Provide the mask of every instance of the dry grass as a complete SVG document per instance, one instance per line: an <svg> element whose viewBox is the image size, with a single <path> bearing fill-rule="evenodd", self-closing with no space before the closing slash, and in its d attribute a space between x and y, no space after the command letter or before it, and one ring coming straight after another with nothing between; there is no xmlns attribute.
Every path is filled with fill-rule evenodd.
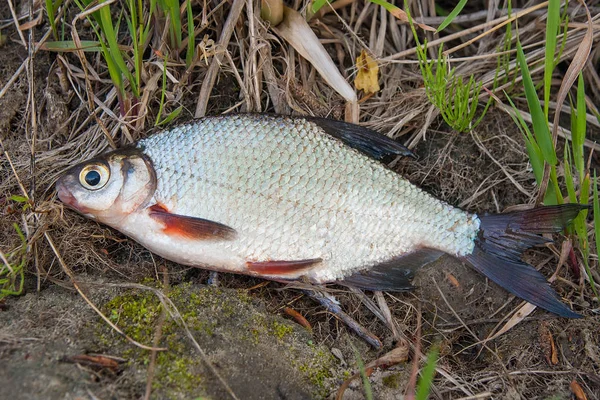
<svg viewBox="0 0 600 400"><path fill-rule="evenodd" d="M138 105L121 104L97 53L51 53L38 49L50 35L40 2L10 2L0 7L0 29L9 39L0 48L0 137L4 154L0 160L0 249L6 253L20 244L11 224L20 225L28 238L28 290L40 290L48 283L71 286L44 235L49 234L56 241L56 250L75 273L106 274L114 280L138 281L145 276L158 276L154 260L148 251L114 231L65 211L55 200L53 185L66 168L115 146L124 146L152 132L161 93L163 60L158 55L170 54L165 97L168 111L184 106L177 123L199 116L227 112L263 112L292 113L343 118L345 104L308 63L270 29L244 1L214 2L202 13L202 2L195 2L198 54L190 69L165 46L164 32L154 31L144 66L144 84ZM395 166L413 181L448 202L475 212L499 212L511 205L533 202L536 192L522 139L507 114L496 108L473 133L460 135L449 131L427 99L415 54L415 44L409 27L369 2L354 1L312 20L310 24L344 75L351 82L356 72L354 62L364 48L379 61L381 92L360 98L360 122L405 143L420 156L418 162L402 160ZM503 398L537 398L554 393L564 394L573 378L583 386L590 399L598 399L600 366L592 350L600 341L591 316L587 321L551 322L555 340L562 341L561 365L547 366L535 335L518 326L508 339L481 346L489 328L502 321L514 306L508 306L499 313L483 308L460 323L447 311L454 306L425 295L424 349L432 342L442 342L442 359L433 394L439 398ZM437 46L443 44L459 74L472 74L491 91L504 32L505 11L494 11L498 2L470 2L454 25L438 36L427 33L431 58L437 55ZM293 290L278 291L274 284L251 291L252 295L264 299L276 313L287 305L309 318L318 340L334 346L345 330L338 320ZM513 13L519 13L518 31L535 79L543 74L544 10L531 3L513 3ZM364 306L372 297L343 292L336 294L349 314L392 346L391 329ZM412 296L386 296L398 331L412 339L418 316ZM572 58L584 34L585 15L575 1L569 6L570 22L561 62ZM600 102L600 81L597 70L600 46L595 46L584 74L590 109ZM503 90L509 91L521 109L525 110L512 50L506 82L494 91L503 100ZM565 274L576 290L560 287L575 302L598 308L582 283ZM442 22L429 2L412 2L411 13L432 26ZM75 7L68 7L64 19L80 38L92 38L92 32L78 19ZM206 279L206 273L170 264L173 284L186 279ZM221 278L223 286L250 288L259 282L245 277L225 276ZM590 0L587 4L595 18L595 44L600 36L600 2ZM8 198L14 194L29 198L33 207L24 211ZM14 29L42 16L40 20L21 32ZM592 140L598 132L599 123L591 119ZM556 90L562 77L556 73Z"/></svg>

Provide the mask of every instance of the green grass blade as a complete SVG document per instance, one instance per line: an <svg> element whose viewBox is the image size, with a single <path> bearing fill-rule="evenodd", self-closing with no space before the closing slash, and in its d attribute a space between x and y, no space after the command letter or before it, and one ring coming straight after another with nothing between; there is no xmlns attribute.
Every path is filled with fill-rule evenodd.
<svg viewBox="0 0 600 400"><path fill-rule="evenodd" d="M374 4L379 5L383 7L389 12L393 14L394 14L394 11L399 10L400 10L399 7L396 6L384 0L368 0Z"/></svg>
<svg viewBox="0 0 600 400"><path fill-rule="evenodd" d="M432 385L438 358L439 351L437 347L435 347L428 352L426 363L421 373L417 386L415 400L428 400L430 390Z"/></svg>
<svg viewBox="0 0 600 400"><path fill-rule="evenodd" d="M166 116L163 120L159 121L156 125L159 126L167 124L172 121L179 116L183 109L183 106L180 106L174 110Z"/></svg>
<svg viewBox="0 0 600 400"><path fill-rule="evenodd" d="M522 48L520 42L517 42L517 58L520 66L523 79L523 83L527 100L528 106L532 119L533 130L537 143L541 150L545 160L552 166L556 165L558 161L554 147L546 116L542 110L526 61L526 59Z"/></svg>
<svg viewBox="0 0 600 400"><path fill-rule="evenodd" d="M130 82L134 96L139 98L139 94L137 91L134 80L125 62L117 41L117 34L113 25L111 13L109 6L104 6L99 11L102 22L102 29L108 45L107 48L114 65L117 69L111 76L118 74L125 75ZM110 70L110 64L109 66L109 72Z"/></svg>
<svg viewBox="0 0 600 400"><path fill-rule="evenodd" d="M437 28L436 32L438 33L440 32L448 26L459 14L467 3L467 0L460 0L458 4L456 6L444 20L441 25Z"/></svg>
<svg viewBox="0 0 600 400"><path fill-rule="evenodd" d="M316 0L312 2L312 6L311 7L313 14L316 14L324 5L328 3L328 0Z"/></svg>
<svg viewBox="0 0 600 400"><path fill-rule="evenodd" d="M594 229L596 249L596 254L600 253L600 204L598 194L598 181L595 171L594 174L593 197L593 213ZM591 286L594 293L598 298L598 293L596 288L595 283L588 264L587 259L584 259L585 262L586 272L590 280Z"/></svg>
<svg viewBox="0 0 600 400"><path fill-rule="evenodd" d="M551 84L552 76L554 69L554 63L558 32L560 20L560 6L561 0L549 0L547 16L546 31L546 42L544 64L544 113L546 120L548 119Z"/></svg>
<svg viewBox="0 0 600 400"><path fill-rule="evenodd" d="M56 3L52 0L45 0L46 9L48 18L51 26L51 29L54 39L57 40L59 39L58 31L56 25L56 12L62 4L62 0L57 0Z"/></svg>
<svg viewBox="0 0 600 400"><path fill-rule="evenodd" d="M189 68L192 63L194 59L195 41L195 34L194 19L191 6L191 0L188 0L186 4L187 24L188 30L187 35L188 43L187 41L186 62L186 67Z"/></svg>
<svg viewBox="0 0 600 400"><path fill-rule="evenodd" d="M101 43L97 41L87 40L81 40L81 49L78 49L73 40L68 40L64 41L48 41L44 43L39 48L46 51L65 52L73 52L79 50L90 52L97 52L102 51Z"/></svg>
<svg viewBox="0 0 600 400"><path fill-rule="evenodd" d="M519 128L523 135L526 143L526 147L531 165L537 182L539 184L543 178L544 160L541 150L537 144L527 124L518 110L510 97L505 92L505 95L512 107L514 114L510 114L512 119Z"/></svg>
<svg viewBox="0 0 600 400"><path fill-rule="evenodd" d="M170 24L169 29L171 40L171 45L178 49L181 45L182 38L181 17L179 10L179 0L159 0L158 3L159 7L163 10L163 12L169 16Z"/></svg>
<svg viewBox="0 0 600 400"><path fill-rule="evenodd" d="M366 373L366 368L358 350L351 344L355 354L357 366L359 370L362 379L364 392L365 392L365 399L369 400L373 400L373 395L371 385L369 381L368 377Z"/></svg>
<svg viewBox="0 0 600 400"><path fill-rule="evenodd" d="M564 170L565 182L567 188L567 192L569 197L569 203L577 203L577 199L574 182L572 174L571 165L569 161L570 156L567 150L565 150L564 166Z"/></svg>

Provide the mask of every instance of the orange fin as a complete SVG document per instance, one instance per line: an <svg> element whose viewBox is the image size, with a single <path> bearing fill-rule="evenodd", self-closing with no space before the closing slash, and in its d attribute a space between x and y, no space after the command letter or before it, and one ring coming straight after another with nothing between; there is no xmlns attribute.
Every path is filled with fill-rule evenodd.
<svg viewBox="0 0 600 400"><path fill-rule="evenodd" d="M314 258L316 259L311 259L288 261L262 261L258 262L246 261L249 271L262 275L279 275L277 276L295 274L301 271L311 269L316 264L322 262L322 258Z"/></svg>
<svg viewBox="0 0 600 400"><path fill-rule="evenodd" d="M170 213L162 205L156 204L148 208L149 216L164 225L163 232L167 234L179 236L190 239L211 240L217 239L220 240L230 240L234 239L237 233L233 228L220 223L200 218L186 216Z"/></svg>

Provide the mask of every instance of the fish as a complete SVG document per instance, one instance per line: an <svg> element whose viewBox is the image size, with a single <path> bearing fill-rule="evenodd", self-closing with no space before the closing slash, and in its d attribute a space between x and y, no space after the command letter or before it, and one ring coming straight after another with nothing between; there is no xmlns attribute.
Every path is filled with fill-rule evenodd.
<svg viewBox="0 0 600 400"><path fill-rule="evenodd" d="M146 137L131 145L101 155L72 167L56 183L57 196L66 206L91 219L116 229L161 257L181 264L218 271L242 274L283 282L298 281L315 284L336 283L369 290L400 291L413 289L412 279L419 268L447 254L464 262L513 294L543 309L564 317L576 318L581 316L564 304L543 275L520 258L525 250L551 241L540 234L562 231L586 206L576 204L546 206L503 214L479 215L459 209L429 194L386 166L382 161L394 157L414 156L410 150L391 138L361 126L324 118L285 116L265 114L230 114L201 118Z"/></svg>

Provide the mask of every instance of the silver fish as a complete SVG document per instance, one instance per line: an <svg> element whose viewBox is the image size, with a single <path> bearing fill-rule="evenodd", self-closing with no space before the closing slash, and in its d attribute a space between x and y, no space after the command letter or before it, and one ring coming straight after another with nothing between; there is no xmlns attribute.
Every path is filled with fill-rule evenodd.
<svg viewBox="0 0 600 400"><path fill-rule="evenodd" d="M242 114L204 118L148 137L127 148L108 153L71 168L57 183L58 196L62 202L86 216L121 231L162 257L182 264L279 280L304 279L314 283L338 282L371 290L406 290L416 269L446 253L465 261L494 281L523 299L562 316L579 316L561 302L541 274L520 259L522 252L531 246L547 242L539 233L559 231L576 216L583 207L576 205L537 208L529 211L480 217L451 206L423 191L377 160L389 155L411 155L410 151L391 139L362 127L328 119Z"/></svg>

